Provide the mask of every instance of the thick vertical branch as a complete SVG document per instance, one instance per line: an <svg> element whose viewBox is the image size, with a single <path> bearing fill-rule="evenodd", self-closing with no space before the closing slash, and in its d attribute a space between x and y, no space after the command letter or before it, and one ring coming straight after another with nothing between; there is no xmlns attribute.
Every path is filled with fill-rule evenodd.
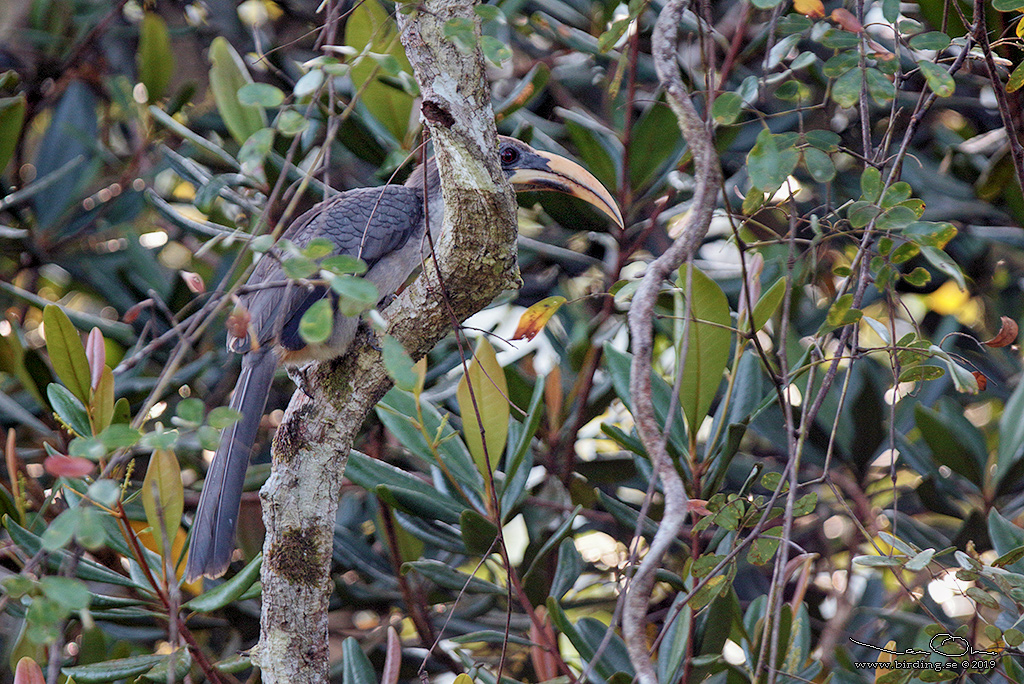
<svg viewBox="0 0 1024 684"><path fill-rule="evenodd" d="M647 610L656 572L665 554L682 528L688 507L688 500L681 478L671 462L665 447L665 440L656 420L652 399L651 382L654 306L663 281L676 269L693 255L707 231L713 211L716 191L721 181L721 172L707 125L697 112L682 81L677 59L677 33L686 0L669 0L657 21L652 41L652 50L658 75L680 127L694 157L696 186L692 207L683 231L667 251L649 265L632 303L629 318L633 356L631 369L630 390L637 430L662 482L665 499L664 515L648 552L633 578L626 595L623 616L623 631L630 658L642 684L655 684L656 678L645 633Z"/></svg>
<svg viewBox="0 0 1024 684"><path fill-rule="evenodd" d="M391 385L376 348L364 344L337 361L315 365L304 374L304 390L294 394L275 439L273 473L261 492L267 534L264 550L261 639L252 659L261 667L263 682L328 682L327 607L332 585L329 574L335 517L345 461L364 418ZM464 17L478 24L469 1L427 0L419 14L401 19L402 36L423 95L423 114L433 134L446 205L445 230L438 246L438 270L431 267L385 311L389 330L418 359L451 329L453 321L461 321L485 306L504 289L517 286L515 201L496 160L496 137L482 61L478 50L464 55L443 38L443 25L449 18ZM444 279L444 289L437 283L437 273ZM442 291L452 296L446 303Z"/></svg>

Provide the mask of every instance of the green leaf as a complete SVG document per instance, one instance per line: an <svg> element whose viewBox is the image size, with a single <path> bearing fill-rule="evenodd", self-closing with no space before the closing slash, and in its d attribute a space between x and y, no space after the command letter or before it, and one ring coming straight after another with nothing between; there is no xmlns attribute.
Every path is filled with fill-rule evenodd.
<svg viewBox="0 0 1024 684"><path fill-rule="evenodd" d="M88 416L85 408L79 400L65 387L52 382L47 387L46 393L51 407L55 413L65 425L79 435L85 437L92 434Z"/></svg>
<svg viewBox="0 0 1024 684"><path fill-rule="evenodd" d="M239 102L243 105L250 106L257 106L267 108L278 107L284 102L285 96L284 92L278 88L270 84L262 83L248 83L240 88L237 94Z"/></svg>
<svg viewBox="0 0 1024 684"><path fill-rule="evenodd" d="M393 490L398 489L416 492L426 497L432 497L438 505L442 505L446 510L445 519L457 522L465 506L431 485L401 469L371 458L356 451L352 451L346 469L345 476L354 483L370 491L382 484Z"/></svg>
<svg viewBox="0 0 1024 684"><path fill-rule="evenodd" d="M939 271L953 279L961 290L967 290L966 283L962 270L959 265L948 256L945 252L938 248L930 246L922 246L921 251L922 255Z"/></svg>
<svg viewBox="0 0 1024 684"><path fill-rule="evenodd" d="M147 90L149 104L158 101L165 93L175 68L175 58L171 46L167 26L160 16L152 12L146 12L141 23L137 59L139 78Z"/></svg>
<svg viewBox="0 0 1024 684"><path fill-rule="evenodd" d="M919 60L917 64L925 78L928 86L935 94L941 97L947 97L952 96L955 91L955 82L953 78L942 66L923 60Z"/></svg>
<svg viewBox="0 0 1024 684"><path fill-rule="evenodd" d="M412 359L398 340L389 334L383 338L382 349L383 361L387 372L399 389L411 392L417 388L419 381L419 377L415 370Z"/></svg>
<svg viewBox="0 0 1024 684"><path fill-rule="evenodd" d="M875 218L881 213L881 209L870 202L860 201L854 201L847 209L847 214L851 227L857 229L865 227Z"/></svg>
<svg viewBox="0 0 1024 684"><path fill-rule="evenodd" d="M282 261L281 265L285 275L289 278L294 279L307 279L315 275L320 269L312 258L305 256L293 256Z"/></svg>
<svg viewBox="0 0 1024 684"><path fill-rule="evenodd" d="M191 611L203 613L215 611L228 606L250 589L259 579L262 562L262 554L259 554L240 571L229 580L185 603L183 607Z"/></svg>
<svg viewBox="0 0 1024 684"><path fill-rule="evenodd" d="M57 576L47 576L40 579L40 588L46 596L59 604L68 612L83 610L89 607L92 598L92 594L87 586L80 580Z"/></svg>
<svg viewBox="0 0 1024 684"><path fill-rule="evenodd" d="M998 11L1003 12L1024 11L1024 0L992 0L992 7Z"/></svg>
<svg viewBox="0 0 1024 684"><path fill-rule="evenodd" d="M859 102L861 90L863 82L863 76L859 67L855 67L848 70L836 79L832 86L831 97L839 106L847 108L852 108Z"/></svg>
<svg viewBox="0 0 1024 684"><path fill-rule="evenodd" d="M819 331L819 333L829 332L843 326L858 322L862 317L862 311L852 308L852 303L853 297L852 293L847 293L837 298L830 308L826 317L826 320Z"/></svg>
<svg viewBox="0 0 1024 684"><path fill-rule="evenodd" d="M142 488L142 499L147 521L152 529L157 551L162 557L166 551L173 554L172 547L180 525L184 507L184 494L180 467L173 451L158 449L153 452L150 458Z"/></svg>
<svg viewBox="0 0 1024 684"><path fill-rule="evenodd" d="M881 172L877 167L869 166L864 169L861 175L860 183L862 196L861 200L868 203L874 203L878 202L882 188Z"/></svg>
<svg viewBox="0 0 1024 684"><path fill-rule="evenodd" d="M781 150L777 145L775 136L768 130L764 129L758 135L757 142L747 156L748 173L753 185L768 193L772 193L779 189L793 171L799 161L799 153L791 147Z"/></svg>
<svg viewBox="0 0 1024 684"><path fill-rule="evenodd" d="M373 117L383 125L396 141L403 142L408 130L413 104L412 96L379 80L381 69L373 59L359 59L353 64L350 73L354 88L363 92L362 102ZM377 0L357 4L349 16L345 25L345 44L360 53L364 51L395 56L404 72L412 71L398 37L398 33L394 23Z"/></svg>
<svg viewBox="0 0 1024 684"><path fill-rule="evenodd" d="M326 297L313 303L303 314L300 320L299 329L300 337L308 344L322 344L329 339L333 329L333 322L334 314L330 299Z"/></svg>
<svg viewBox="0 0 1024 684"><path fill-rule="evenodd" d="M78 529L80 509L67 509L55 518L46 528L40 538L44 550L52 552L62 548L69 544L74 537Z"/></svg>
<svg viewBox="0 0 1024 684"><path fill-rule="evenodd" d="M465 591L469 594L488 594L502 596L508 594L505 589L493 583L462 573L449 565L435 560L421 560L404 563L401 570L406 573L410 570L415 570L428 579L440 586L455 591Z"/></svg>
<svg viewBox="0 0 1024 684"><path fill-rule="evenodd" d="M584 568L584 562L572 538L565 538L559 545L557 565L552 579L552 583L549 595L555 599L560 600L572 588L583 572Z"/></svg>
<svg viewBox="0 0 1024 684"><path fill-rule="evenodd" d="M902 231L902 236L922 246L929 246L943 249L958 233L957 229L950 223L930 222L923 222L919 221L908 226Z"/></svg>
<svg viewBox="0 0 1024 684"><path fill-rule="evenodd" d="M763 565L769 562L777 550L781 539L782 531L783 527L775 527L763 531L759 537L752 543L748 550L747 557L748 562L757 565Z"/></svg>
<svg viewBox="0 0 1024 684"><path fill-rule="evenodd" d="M257 107L244 105L239 100L238 93L242 87L253 82L242 59L228 41L223 36L218 36L212 41L209 52L211 67L209 78L217 108L225 124L235 141L240 144L246 141L252 134L265 127L266 123L262 110Z"/></svg>
<svg viewBox="0 0 1024 684"><path fill-rule="evenodd" d="M110 367L104 366L101 372L100 379L94 391L90 405L90 410L93 418L92 423L94 432L99 433L109 427L113 419L115 402L114 391L114 379Z"/></svg>
<svg viewBox="0 0 1024 684"><path fill-rule="evenodd" d="M598 49L604 53L608 52L625 34L632 20L633 19L628 16L612 22L611 26L598 37Z"/></svg>
<svg viewBox="0 0 1024 684"><path fill-rule="evenodd" d="M696 434L720 386L723 373L729 360L731 341L731 317L727 298L721 288L710 278L694 267L689 275L686 266L680 268L677 284L685 290L688 278L692 278L692 291L685 293L690 295L690 311L689 340L682 380L680 384L680 405L686 418L689 433Z"/></svg>
<svg viewBox="0 0 1024 684"><path fill-rule="evenodd" d="M324 258L320 263L321 269L338 275L349 274L359 275L365 272L367 268L365 262L358 258L347 254L335 255Z"/></svg>
<svg viewBox="0 0 1024 684"><path fill-rule="evenodd" d="M1009 94L1015 92L1024 87L1024 61L1022 61L1011 73L1007 81L1006 90ZM2 135L0 135L0 140L2 140Z"/></svg>
<svg viewBox="0 0 1024 684"><path fill-rule="evenodd" d="M716 98L712 107L712 116L716 124L723 125L728 125L733 123L738 119L742 109L743 102L739 95L733 92L724 92Z"/></svg>
<svg viewBox="0 0 1024 684"><path fill-rule="evenodd" d="M836 174L835 166L828 154L814 147L803 148L802 154L804 165L808 172L815 181L823 183L832 181Z"/></svg>
<svg viewBox="0 0 1024 684"><path fill-rule="evenodd" d="M999 422L999 445L997 451L995 482L998 484L1014 465L1024 457L1024 383L1018 383L1013 392L1005 403Z"/></svg>
<svg viewBox="0 0 1024 684"><path fill-rule="evenodd" d="M85 405L88 405L91 397L91 381L89 365L79 333L62 309L58 305L50 304L44 308L43 320L48 354L54 370L67 389Z"/></svg>
<svg viewBox="0 0 1024 684"><path fill-rule="evenodd" d="M844 51L830 57L823 65L823 71L826 76L830 78L836 78L857 67L859 62L859 54L855 51Z"/></svg>
<svg viewBox="0 0 1024 684"><path fill-rule="evenodd" d="M504 370L498 362L493 348L485 337L481 337L467 371L459 382L456 394L463 424L464 439L489 490L491 471L498 466L506 444L510 411L507 386Z"/></svg>
<svg viewBox="0 0 1024 684"><path fill-rule="evenodd" d="M878 69L868 68L865 72L868 92L875 101L880 105L884 105L893 99L897 93L894 84L883 74Z"/></svg>
<svg viewBox="0 0 1024 684"><path fill-rule="evenodd" d="M142 655L125 658L116 659L85 665L62 668L61 672L67 676L73 678L76 684L95 684L126 679L144 674L148 672L166 659L166 655Z"/></svg>
<svg viewBox="0 0 1024 684"><path fill-rule="evenodd" d="M0 172L3 172L17 147L24 121L26 102L24 94L19 94L18 96L6 98L0 98Z"/></svg>
<svg viewBox="0 0 1024 684"><path fill-rule="evenodd" d="M914 212L910 209L902 205L898 205L893 207L880 216L876 223L876 228L881 231L899 231L915 222L917 218Z"/></svg>
<svg viewBox="0 0 1024 684"><path fill-rule="evenodd" d="M903 181L899 181L890 186L885 192L881 199L880 206L885 209L891 208L911 198L912 193L912 189L910 185Z"/></svg>
<svg viewBox="0 0 1024 684"><path fill-rule="evenodd" d="M786 282L785 277L780 277L768 290L763 293L755 305L754 308L752 331L756 332L765 326L778 309L782 302L785 294Z"/></svg>
<svg viewBox="0 0 1024 684"><path fill-rule="evenodd" d="M454 525L458 524L462 513L467 507L448 498L438 496L438 491L423 492L421 488L409 489L398 486L383 484L374 485L370 482L370 489L384 502L390 506L414 516L429 520L435 520Z"/></svg>
<svg viewBox="0 0 1024 684"><path fill-rule="evenodd" d="M238 159L245 169L251 171L253 167L258 167L270 154L273 144L275 130L271 128L261 128L253 132L243 143L238 154Z"/></svg>
<svg viewBox="0 0 1024 684"><path fill-rule="evenodd" d="M207 423L212 427L218 429L222 429L234 424L241 419L241 413L238 411L229 407L217 407L210 411L207 418Z"/></svg>
<svg viewBox="0 0 1024 684"><path fill-rule="evenodd" d="M853 563L859 565L866 567L896 567L902 565L903 561L901 558L875 555L862 555L854 557Z"/></svg>
<svg viewBox="0 0 1024 684"><path fill-rule="evenodd" d="M490 35L482 35L480 41L481 49L485 58L495 66L499 67L506 61L512 59L512 52L508 46L500 40Z"/></svg>
<svg viewBox="0 0 1024 684"><path fill-rule="evenodd" d="M342 642L342 684L376 684L380 681L369 658L364 653L358 641L353 637L348 637Z"/></svg>
<svg viewBox="0 0 1024 684"><path fill-rule="evenodd" d="M818 149L829 153L838 151L842 138L831 130L809 130L803 135L808 144Z"/></svg>
<svg viewBox="0 0 1024 684"><path fill-rule="evenodd" d="M293 88L293 94L295 98L301 101L305 101L305 98L312 96L320 89L325 79L325 74L323 70L318 68L313 68L297 80Z"/></svg>
<svg viewBox="0 0 1024 684"><path fill-rule="evenodd" d="M914 409L915 422L936 463L948 467L978 487L982 486L982 473L977 461L971 457L969 447L951 427L948 420L939 412L919 404L915 404Z"/></svg>
<svg viewBox="0 0 1024 684"><path fill-rule="evenodd" d="M905 569L912 572L918 572L927 567L935 553L935 549L925 549L912 557L904 566Z"/></svg>
<svg viewBox="0 0 1024 684"><path fill-rule="evenodd" d="M300 113L292 109L286 109L281 112L276 124L276 129L282 134L288 137L292 137L304 131L308 128L309 124L308 120Z"/></svg>
<svg viewBox="0 0 1024 684"><path fill-rule="evenodd" d="M476 37L473 22L468 19L460 17L455 17L446 21L443 30L444 36L455 44L458 49L464 53L470 53L476 45Z"/></svg>
<svg viewBox="0 0 1024 684"><path fill-rule="evenodd" d="M329 283L332 289L338 296L337 306L339 311L346 316L356 316L374 307L380 298L377 288L372 282L363 278L351 275L336 275L324 272L324 277Z"/></svg>
<svg viewBox="0 0 1024 684"><path fill-rule="evenodd" d="M495 542L498 532L497 527L488 519L473 509L466 509L460 514L459 525L462 538L467 550L471 555L483 556L493 552L495 548Z"/></svg>
<svg viewBox="0 0 1024 684"><path fill-rule="evenodd" d="M936 31L932 31L915 35L910 39L909 44L912 49L919 50L930 50L941 51L950 45L951 41L950 37L944 33Z"/></svg>

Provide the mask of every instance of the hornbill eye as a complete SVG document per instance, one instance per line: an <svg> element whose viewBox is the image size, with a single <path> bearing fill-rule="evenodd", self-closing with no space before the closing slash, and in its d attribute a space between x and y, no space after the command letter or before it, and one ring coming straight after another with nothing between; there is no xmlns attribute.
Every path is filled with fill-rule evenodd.
<svg viewBox="0 0 1024 684"><path fill-rule="evenodd" d="M509 165L516 163L520 157L519 151L515 147L507 146L500 149L500 160L502 164Z"/></svg>

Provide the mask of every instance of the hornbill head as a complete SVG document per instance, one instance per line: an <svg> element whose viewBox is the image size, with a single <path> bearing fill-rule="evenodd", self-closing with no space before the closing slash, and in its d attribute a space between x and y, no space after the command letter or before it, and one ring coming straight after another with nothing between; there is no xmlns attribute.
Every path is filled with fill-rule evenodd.
<svg viewBox="0 0 1024 684"><path fill-rule="evenodd" d="M620 211L612 196L592 174L579 165L563 157L534 149L522 141L498 135L499 145L498 153L503 172L516 191L555 191L571 195L586 201L614 220L621 229L624 225Z"/></svg>

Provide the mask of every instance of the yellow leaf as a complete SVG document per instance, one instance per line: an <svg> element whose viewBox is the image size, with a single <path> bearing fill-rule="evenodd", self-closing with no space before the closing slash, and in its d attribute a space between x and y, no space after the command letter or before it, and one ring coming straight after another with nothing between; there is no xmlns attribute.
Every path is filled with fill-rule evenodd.
<svg viewBox="0 0 1024 684"><path fill-rule="evenodd" d="M183 512L183 488L180 468L174 452L159 448L151 456L142 488L142 498L147 520L152 529L157 553L163 556L166 552L164 538L173 541L179 528Z"/></svg>
<svg viewBox="0 0 1024 684"><path fill-rule="evenodd" d="M147 521L128 521L140 542L145 548L156 553L161 553ZM186 547L187 537L185 530L180 527L176 531L171 551L173 559L181 558ZM202 594L203 582L201 578L191 583L187 583L182 586L194 595ZM179 581L183 579L185 563L178 563L175 573Z"/></svg>
<svg viewBox="0 0 1024 684"><path fill-rule="evenodd" d="M544 327L549 320L566 301L565 297L557 296L552 296L538 302L529 307L521 316L516 330L512 338L514 340L523 339L532 340Z"/></svg>
<svg viewBox="0 0 1024 684"><path fill-rule="evenodd" d="M462 419L465 440L479 470L483 475L489 490L491 473L488 464L493 468L497 467L506 443L510 410L507 398L507 386L504 372L498 362L493 348L485 338L481 338L467 373L460 381L457 390L457 398Z"/></svg>
<svg viewBox="0 0 1024 684"><path fill-rule="evenodd" d="M794 10L810 18L823 18L825 15L824 6L821 0L794 0L793 6Z"/></svg>
<svg viewBox="0 0 1024 684"><path fill-rule="evenodd" d="M897 643L893 640L889 640L884 646L884 650L880 652L876 662L881 663L887 663L895 661L895 654L888 651L894 651ZM884 667L878 667L875 671L875 681L877 682L884 675L892 672L892 670Z"/></svg>

